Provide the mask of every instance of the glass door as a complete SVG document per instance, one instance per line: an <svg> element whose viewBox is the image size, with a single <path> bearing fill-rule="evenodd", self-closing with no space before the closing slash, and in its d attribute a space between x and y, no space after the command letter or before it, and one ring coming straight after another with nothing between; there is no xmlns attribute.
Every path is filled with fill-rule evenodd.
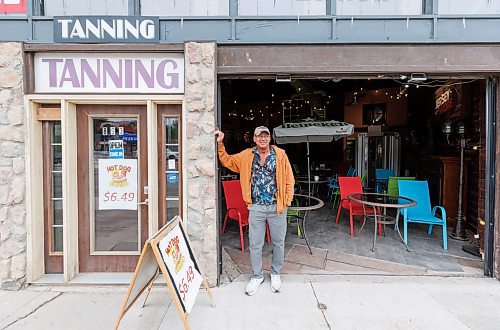
<svg viewBox="0 0 500 330"><path fill-rule="evenodd" d="M146 106L102 105L79 105L77 109L78 123L78 154L79 200L79 250L80 272L129 272L134 270L142 247L148 236L147 171Z"/></svg>

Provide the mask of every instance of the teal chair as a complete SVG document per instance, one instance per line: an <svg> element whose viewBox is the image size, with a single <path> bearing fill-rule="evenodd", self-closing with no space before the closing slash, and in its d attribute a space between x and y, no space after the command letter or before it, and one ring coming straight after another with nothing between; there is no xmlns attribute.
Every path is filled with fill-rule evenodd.
<svg viewBox="0 0 500 330"><path fill-rule="evenodd" d="M385 193L387 189L388 180L390 176L395 176L395 171L391 169L382 169L379 168L375 169L375 189L376 193Z"/></svg>
<svg viewBox="0 0 500 330"><path fill-rule="evenodd" d="M438 225L442 226L443 245L443 249L447 251L447 233L446 212L443 206L435 206L431 209L429 190L427 181L422 181L400 180L398 183L399 195L410 198L416 201L418 205L403 209L404 233L403 237L406 244L408 243L407 236L408 228L408 223L420 223L429 225L428 231L428 235L431 235L433 226ZM441 210L441 218L436 217L437 210Z"/></svg>
<svg viewBox="0 0 500 330"><path fill-rule="evenodd" d="M389 176L387 187L387 194L393 196L399 196L398 181L403 180L415 180L415 177L395 177L391 176L390 178Z"/></svg>

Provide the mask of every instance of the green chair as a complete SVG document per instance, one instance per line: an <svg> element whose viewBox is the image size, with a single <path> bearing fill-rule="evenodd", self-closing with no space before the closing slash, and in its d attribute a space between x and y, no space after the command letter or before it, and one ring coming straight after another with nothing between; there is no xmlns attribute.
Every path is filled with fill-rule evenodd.
<svg viewBox="0 0 500 330"><path fill-rule="evenodd" d="M411 181L415 181L415 177L394 177L390 176L388 180L387 186L387 190L386 194L393 196L399 196L398 181L408 180ZM394 229L396 232L397 228L397 224L394 225ZM400 212L399 208L398 210L398 214Z"/></svg>
<svg viewBox="0 0 500 330"><path fill-rule="evenodd" d="M365 172L361 177L362 186L364 187L366 182L367 172Z"/></svg>
<svg viewBox="0 0 500 330"><path fill-rule="evenodd" d="M292 210L288 209L287 212L287 223L292 223L292 224L297 226L297 235L300 239L301 238L301 234L300 223L302 220L302 218L300 214L300 211L296 210ZM297 200L294 199L292 203L294 203L297 207L298 205L298 204Z"/></svg>
<svg viewBox="0 0 500 330"><path fill-rule="evenodd" d="M387 187L387 194L393 196L398 196L399 194L398 185L398 181L401 180L415 180L415 177L391 177L393 176L389 177Z"/></svg>

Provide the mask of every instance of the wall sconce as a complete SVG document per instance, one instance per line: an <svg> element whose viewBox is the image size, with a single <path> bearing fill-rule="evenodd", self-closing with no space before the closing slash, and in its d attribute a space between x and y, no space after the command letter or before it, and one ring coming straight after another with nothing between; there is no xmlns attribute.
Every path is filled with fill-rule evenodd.
<svg viewBox="0 0 500 330"><path fill-rule="evenodd" d="M442 128L442 132L448 136L452 133L452 126L450 121L445 121L447 122L443 123Z"/></svg>
<svg viewBox="0 0 500 330"><path fill-rule="evenodd" d="M462 137L465 133L465 126L464 122L459 122L457 129L458 135L459 133Z"/></svg>

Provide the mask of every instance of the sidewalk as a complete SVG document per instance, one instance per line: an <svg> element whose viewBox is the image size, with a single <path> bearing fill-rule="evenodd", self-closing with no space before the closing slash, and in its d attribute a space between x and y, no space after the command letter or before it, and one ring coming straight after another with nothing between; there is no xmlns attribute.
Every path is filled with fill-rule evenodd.
<svg viewBox="0 0 500 330"><path fill-rule="evenodd" d="M283 275L283 291L277 294L271 293L268 275L256 294L250 297L243 293L249 275L241 275L233 281L212 289L217 305L213 309L206 293L201 290L189 320L192 329L498 329L500 322L500 281L489 278L464 277L345 275ZM116 320L127 288L123 286L91 287L84 286L31 286L19 292L0 291L0 329L112 329ZM123 319L119 329L182 329L182 323L164 285L155 285L145 307L141 308L145 296L140 297Z"/></svg>

